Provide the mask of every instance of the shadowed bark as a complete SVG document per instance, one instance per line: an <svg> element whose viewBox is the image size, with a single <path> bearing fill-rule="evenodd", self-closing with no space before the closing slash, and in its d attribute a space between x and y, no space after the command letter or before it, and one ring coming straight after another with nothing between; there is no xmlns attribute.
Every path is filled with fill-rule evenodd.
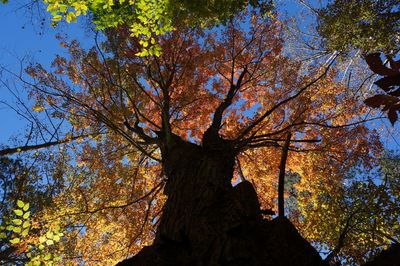
<svg viewBox="0 0 400 266"><path fill-rule="evenodd" d="M143 248L137 255L118 264L119 266L130 265L267 265L308 265L313 266L324 265L318 254L307 241L303 239L287 218L281 217L271 221L262 219L260 207L253 185L249 181L244 181L232 188L231 182L236 154L229 141L206 133L202 146L186 142L174 135L172 145L161 147L163 159L164 172L168 179L164 193L168 196L153 245Z"/></svg>
<svg viewBox="0 0 400 266"><path fill-rule="evenodd" d="M400 243L399 245L398 243L393 245L389 248L388 249L383 251L372 260L369 262L363 265L364 266L399 266L400 264Z"/></svg>

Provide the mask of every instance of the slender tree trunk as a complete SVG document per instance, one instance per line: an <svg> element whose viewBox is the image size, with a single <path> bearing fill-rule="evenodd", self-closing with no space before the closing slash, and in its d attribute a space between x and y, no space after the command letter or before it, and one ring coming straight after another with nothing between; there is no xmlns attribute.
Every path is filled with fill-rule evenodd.
<svg viewBox="0 0 400 266"><path fill-rule="evenodd" d="M289 147L290 145L291 133L288 133L283 147L282 148L282 152L281 156L280 167L278 185L278 213L279 217L283 217L285 216L284 203L284 193L285 187L284 189L285 179L285 170Z"/></svg>

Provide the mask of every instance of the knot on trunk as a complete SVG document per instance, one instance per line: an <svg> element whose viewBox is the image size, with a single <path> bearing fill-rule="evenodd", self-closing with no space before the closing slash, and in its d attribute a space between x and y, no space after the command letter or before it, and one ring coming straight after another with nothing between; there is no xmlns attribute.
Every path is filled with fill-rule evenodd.
<svg viewBox="0 0 400 266"><path fill-rule="evenodd" d="M207 129L203 136L202 145L202 146L206 151L211 152L217 152L226 154L230 154L234 155L235 153L233 145L231 140L224 139L223 137L219 135L218 131L216 129L209 127L211 128Z"/></svg>

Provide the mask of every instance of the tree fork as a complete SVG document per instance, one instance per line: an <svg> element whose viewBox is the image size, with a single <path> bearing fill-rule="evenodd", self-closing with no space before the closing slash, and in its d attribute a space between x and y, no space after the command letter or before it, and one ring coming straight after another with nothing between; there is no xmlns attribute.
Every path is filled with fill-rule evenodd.
<svg viewBox="0 0 400 266"><path fill-rule="evenodd" d="M290 221L284 217L279 217L273 220L263 219L257 194L251 182L244 180L233 188L231 181L233 176L236 153L232 146L230 141L213 135L203 138L203 145L194 144L183 140L172 133L173 144L168 147L161 147L164 172L168 179L164 191L168 198L164 206L163 213L160 219L154 243L150 246L145 247L135 256L119 263L118 266L184 266L188 265L199 266L217 265L282 266L296 265L301 266L314 266L325 265L315 250L297 231Z"/></svg>

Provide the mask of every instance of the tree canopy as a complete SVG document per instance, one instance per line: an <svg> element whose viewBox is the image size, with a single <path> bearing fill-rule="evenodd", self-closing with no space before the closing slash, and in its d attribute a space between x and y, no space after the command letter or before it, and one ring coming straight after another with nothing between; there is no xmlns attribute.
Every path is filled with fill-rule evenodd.
<svg viewBox="0 0 400 266"><path fill-rule="evenodd" d="M25 73L10 75L23 85L30 100L23 105L25 114L34 121L23 145L1 148L0 157L2 202L0 223L0 262L36 265L113 265L148 246L190 243L195 260L208 255L209 263L216 254L225 260L241 258L242 253L224 249L219 253L218 235L229 236L243 227L277 221L270 215L279 209L299 231L331 264L343 262L347 265L361 265L385 248L399 241L399 156L385 150L377 128L366 122L379 120L380 116L363 103L368 92L368 68L348 82L343 82L341 65L337 61L338 53L334 51L321 58L309 61L293 56L287 49L286 21L265 14L271 3L255 1L214 1L212 6L199 1L81 1L48 1L48 7L55 21L62 19L70 20L89 11L104 35L95 40L95 47L83 49L78 41L58 37L65 54L56 56L50 69L36 62L26 67ZM356 5L349 1L350 14L362 7L365 23L377 22L368 11L388 12L387 1L368 1L369 6ZM322 11L324 24L336 16L342 6L337 0ZM346 44L336 43L332 34L332 49L366 48L346 38ZM383 37L376 35L375 48L385 51L395 45L390 42L383 46ZM321 34L339 33L339 25L328 29L320 25ZM378 29L375 24L361 24L367 30ZM49 129L40 124L41 117L49 120ZM285 202L278 202L278 191L284 192ZM222 23L210 30L204 27ZM143 50L148 44L156 50ZM179 22L174 20L177 13L181 17ZM187 262L186 253L180 259Z"/></svg>
<svg viewBox="0 0 400 266"><path fill-rule="evenodd" d="M377 108L382 107L382 111L387 111L389 119L393 125L398 119L397 113L400 109L400 99L398 98L400 89L400 83L399 60L395 58L399 54L400 34L399 36L400 15L399 10L400 6L400 2L396 0L390 1L342 1L338 0L330 3L325 8L318 11L319 23L318 30L324 40L324 45L327 49L340 51L347 53L352 50L357 49L364 55L368 65L373 72L384 77L374 83L385 92L366 99L365 103L371 107ZM380 57L380 53L385 54L391 67L384 66L387 64Z"/></svg>
<svg viewBox="0 0 400 266"><path fill-rule="evenodd" d="M396 54L399 50L399 34L400 16L399 12L400 2L397 0L382 1L378 0L354 0L348 1L336 0L330 2L327 6L319 11L319 25L318 29L320 33L325 39L327 47L334 50L347 51L352 48L362 49L364 53L373 52L382 52L390 54L392 53Z"/></svg>
<svg viewBox="0 0 400 266"><path fill-rule="evenodd" d="M206 1L202 0L190 1L163 0L149 1L151 0L127 1L123 0L117 1L92 0L88 1L74 1L44 0L47 5L47 11L51 12L54 24L64 19L67 22L76 22L76 18L81 15L86 15L89 11L98 30L124 25L128 27L132 36L139 37L142 48L139 54L144 56L148 55L160 55L160 47L156 42L155 37L170 32L177 26L184 24L193 26L200 25L204 27L226 22L236 14L244 9L248 5L259 8L266 14L272 10L272 1L260 0L249 0L234 1L230 0L218 1Z"/></svg>

